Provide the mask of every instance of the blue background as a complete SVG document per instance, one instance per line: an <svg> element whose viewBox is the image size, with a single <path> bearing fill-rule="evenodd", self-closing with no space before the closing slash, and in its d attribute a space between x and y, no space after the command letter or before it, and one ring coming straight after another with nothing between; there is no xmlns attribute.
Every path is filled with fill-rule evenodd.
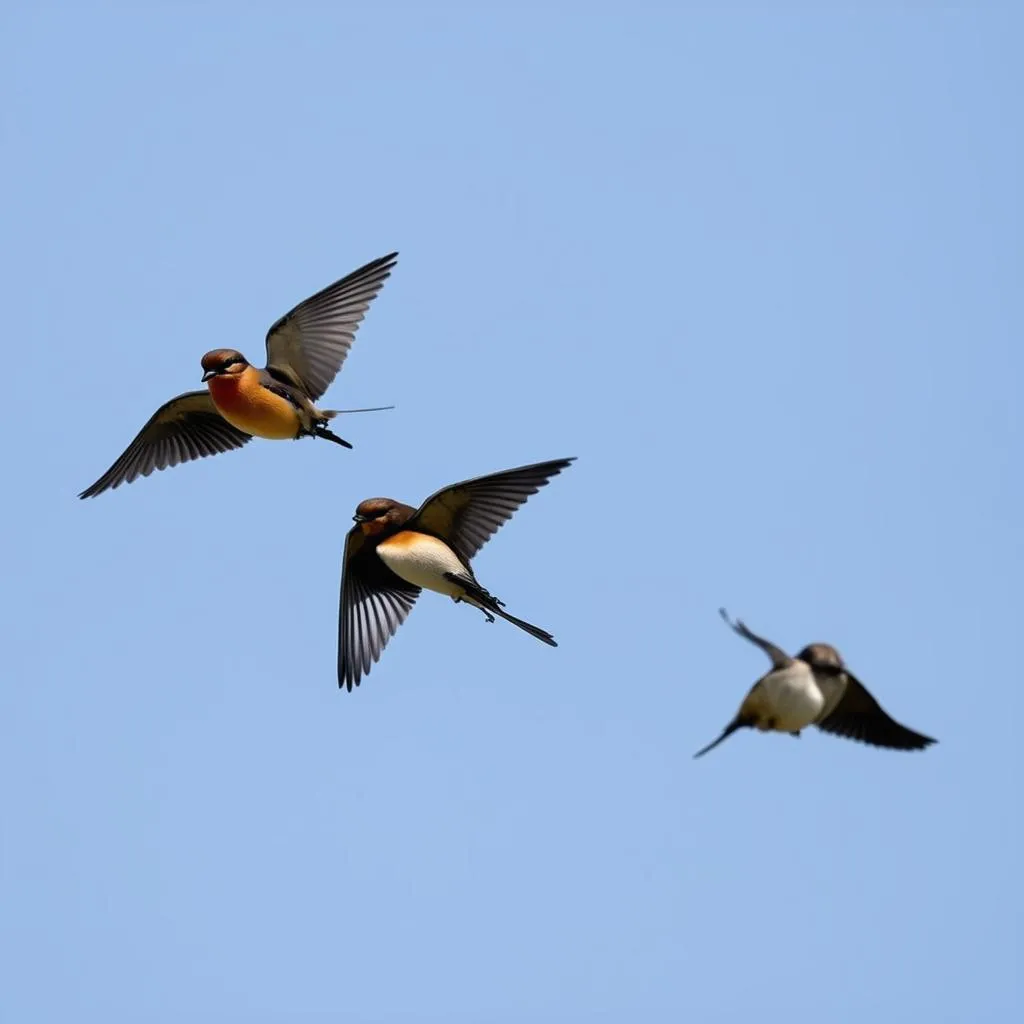
<svg viewBox="0 0 1024 1024"><path fill-rule="evenodd" d="M0 1007L6 1020L725 1021L1004 1021L1021 1009L1021 527L1022 17L1019 9L728 10L560 4L498 8L395 4L200 8L10 5L2 13L4 465ZM393 247L402 253L325 405L398 404L396 411L343 419L352 453L323 443L268 443L164 472L84 504L74 496L108 467L160 402L199 385L201 354L228 345L260 361L266 327L299 299ZM337 581L343 538L358 500L378 493L411 502L462 478L568 454L580 461L527 504L476 560L479 577L517 613L555 632L558 650L428 593L357 693L336 689ZM690 755L718 732L767 662L719 622L719 604L786 648L830 640L895 718L942 741L923 755L885 753L809 731L801 740L741 733L701 762Z"/></svg>

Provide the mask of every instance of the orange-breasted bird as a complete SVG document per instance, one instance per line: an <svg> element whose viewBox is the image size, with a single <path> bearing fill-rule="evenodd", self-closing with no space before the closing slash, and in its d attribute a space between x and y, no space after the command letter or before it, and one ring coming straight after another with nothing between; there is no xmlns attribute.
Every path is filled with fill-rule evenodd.
<svg viewBox="0 0 1024 1024"><path fill-rule="evenodd" d="M347 356L359 324L397 262L397 252L371 262L300 303L270 327L266 337L267 365L263 370L252 366L238 350L220 348L207 352L200 360L207 389L181 394L159 408L116 462L78 497L87 498L176 464L242 447L254 436L270 439L296 439L306 436L320 437L349 448L353 447L326 427L327 422L339 413L377 410L321 410L314 404L331 384Z"/></svg>
<svg viewBox="0 0 1024 1024"><path fill-rule="evenodd" d="M451 485L433 494L417 509L389 498L371 498L360 502L353 517L356 524L347 535L343 563L339 623L338 685L351 691L379 658L384 647L411 610L423 587L481 609L489 623L498 615L551 646L558 646L549 632L504 612L504 605L478 582L470 563L479 550L528 498L575 460L567 458L521 467Z"/></svg>
<svg viewBox="0 0 1024 1024"><path fill-rule="evenodd" d="M813 725L824 731L875 746L901 750L920 750L938 741L903 726L891 718L845 665L838 651L826 643L807 644L794 659L772 643L750 631L742 621L731 622L723 608L719 613L735 632L764 651L772 663L772 670L758 680L745 697L738 712L719 737L694 755L700 758L738 729L747 728L788 733L798 737L803 728Z"/></svg>

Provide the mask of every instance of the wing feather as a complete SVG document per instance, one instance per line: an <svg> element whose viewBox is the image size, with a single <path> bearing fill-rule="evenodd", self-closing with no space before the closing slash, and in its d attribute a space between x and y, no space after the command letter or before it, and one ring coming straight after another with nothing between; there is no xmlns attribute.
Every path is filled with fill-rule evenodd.
<svg viewBox="0 0 1024 1024"><path fill-rule="evenodd" d="M566 458L526 466L464 481L438 491L427 499L407 524L407 528L418 529L434 534L447 542L467 565L482 547L527 499L573 462L575 458Z"/></svg>
<svg viewBox="0 0 1024 1024"><path fill-rule="evenodd" d="M239 448L251 440L251 436L232 426L218 412L208 391L204 389L180 395L163 405L150 419L123 453L103 475L80 494L80 498L89 498L151 473L189 461Z"/></svg>
<svg viewBox="0 0 1024 1024"><path fill-rule="evenodd" d="M338 669L339 686L351 691L378 660L385 646L408 615L420 593L420 588L403 581L383 563L357 526L347 536L342 575L339 620Z"/></svg>
<svg viewBox="0 0 1024 1024"><path fill-rule="evenodd" d="M865 687L850 672L845 672L848 680L844 694L832 712L823 720L815 724L827 733L880 747L903 750L921 750L937 741L908 728L892 719Z"/></svg>
<svg viewBox="0 0 1024 1024"><path fill-rule="evenodd" d="M266 336L267 370L300 386L313 402L320 398L336 376L348 354L360 323L397 262L397 253L391 253L364 266L300 303L271 326Z"/></svg>

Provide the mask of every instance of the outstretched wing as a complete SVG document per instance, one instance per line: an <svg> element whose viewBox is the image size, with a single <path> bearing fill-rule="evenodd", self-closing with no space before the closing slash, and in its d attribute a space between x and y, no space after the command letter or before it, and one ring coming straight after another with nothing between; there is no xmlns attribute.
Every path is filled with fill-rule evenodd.
<svg viewBox="0 0 1024 1024"><path fill-rule="evenodd" d="M103 492L170 466L242 447L252 436L237 429L225 420L217 410L208 391L204 389L179 395L159 408L115 463L95 482L80 494L80 498L93 497Z"/></svg>
<svg viewBox="0 0 1024 1024"><path fill-rule="evenodd" d="M342 573L339 619L338 669L339 686L351 691L379 658L383 649L410 612L421 589L404 581L388 569L358 526L347 534Z"/></svg>
<svg viewBox="0 0 1024 1024"><path fill-rule="evenodd" d="M316 401L323 395L339 371L352 345L356 331L368 308L396 264L398 253L392 253L366 265L302 302L275 323L266 336L267 370L302 387L311 400Z"/></svg>
<svg viewBox="0 0 1024 1024"><path fill-rule="evenodd" d="M921 750L938 741L906 727L892 719L855 676L846 671L847 683L844 695L829 716L816 724L825 732L880 747L902 750Z"/></svg>
<svg viewBox="0 0 1024 1024"><path fill-rule="evenodd" d="M574 461L574 457L531 465L465 481L440 490L427 499L405 526L409 529L418 529L432 534L446 541L467 565L485 543L513 514L531 496Z"/></svg>

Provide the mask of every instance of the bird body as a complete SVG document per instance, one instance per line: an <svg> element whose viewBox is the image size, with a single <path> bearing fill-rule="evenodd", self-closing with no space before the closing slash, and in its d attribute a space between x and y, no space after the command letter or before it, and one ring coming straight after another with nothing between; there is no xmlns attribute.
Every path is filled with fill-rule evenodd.
<svg viewBox="0 0 1024 1024"><path fill-rule="evenodd" d="M440 539L425 533L411 530L401 530L377 544L376 551L381 560L398 576L413 585L459 599L468 599L465 586L456 581L467 572L468 567L463 564L450 546Z"/></svg>
<svg viewBox="0 0 1024 1024"><path fill-rule="evenodd" d="M250 365L240 352L221 349L207 353L201 362L205 372L202 379L206 383L215 407L231 425L251 435L273 440L296 439L305 436L321 436L347 447L352 446L326 429L325 424L339 413L333 410L320 410L301 387L284 380L269 369L259 369Z"/></svg>
<svg viewBox="0 0 1024 1024"><path fill-rule="evenodd" d="M269 439L293 439L301 435L303 428L298 406L278 392L265 386L258 369L247 364L242 373L233 375L222 374L208 379L207 386L219 413L234 427L253 436Z"/></svg>
<svg viewBox="0 0 1024 1024"><path fill-rule="evenodd" d="M825 705L825 698L809 666L797 659L791 664L768 673L757 682L744 700L738 713L754 727L762 731L775 731L796 733L815 722Z"/></svg>

